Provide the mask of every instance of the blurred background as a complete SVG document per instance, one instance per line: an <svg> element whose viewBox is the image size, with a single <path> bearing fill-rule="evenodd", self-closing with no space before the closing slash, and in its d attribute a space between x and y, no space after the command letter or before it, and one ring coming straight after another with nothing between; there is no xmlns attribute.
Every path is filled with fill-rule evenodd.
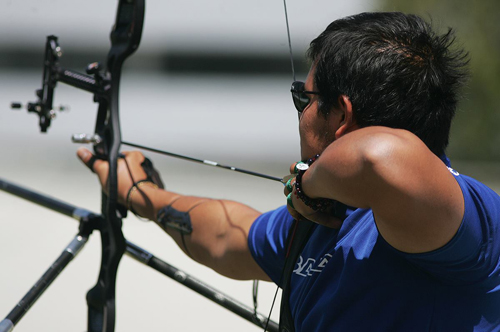
<svg viewBox="0 0 500 332"><path fill-rule="evenodd" d="M120 106L123 139L169 151L280 176L285 174L290 163L299 158L296 112L291 102L289 87L292 80L283 6L281 1L181 1L148 1L142 41L139 50L125 64L122 80ZM4 0L0 16L0 172L0 177L96 212L101 208L97 179L74 157L77 146L69 140L73 133L93 133L96 109L90 94L59 83L55 95L55 105L68 105L71 111L59 113L46 134L39 133L37 115L9 110L11 101L36 101L34 91L40 87L46 35L57 35L64 52L60 62L63 67L83 72L88 63L105 60L109 45L109 32L115 17L117 1ZM456 169L486 182L500 193L500 119L498 90L500 86L500 3L494 0L480 1L422 0L418 2L390 0L368 1L288 0L288 10L297 79L304 80L308 69L304 56L308 43L334 19L365 11L396 10L419 14L433 21L433 25L441 31L454 26L459 43L470 52L472 77L464 92L453 130L449 154ZM117 331L213 330L228 331L259 331L256 327L152 270L124 257L120 265L117 289ZM9 312L77 233L77 222L0 192L0 321ZM86 327L85 293L96 281L100 259L100 241L97 232L78 257L62 274L18 325L15 331L84 331ZM177 192L243 201L262 212L284 204L281 184L146 153L160 170L168 188ZM154 225L129 216L123 225L126 237L159 257L213 285L247 305L252 305L251 282L230 281L187 259L168 237ZM269 313L275 287L268 283L261 283L259 306L261 313ZM277 305L272 316L277 321L279 309Z"/></svg>

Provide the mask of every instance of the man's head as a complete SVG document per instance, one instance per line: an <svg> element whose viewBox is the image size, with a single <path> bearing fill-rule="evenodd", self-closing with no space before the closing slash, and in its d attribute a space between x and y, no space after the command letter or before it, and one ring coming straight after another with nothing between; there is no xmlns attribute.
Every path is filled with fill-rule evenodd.
<svg viewBox="0 0 500 332"><path fill-rule="evenodd" d="M466 76L467 55L462 51L449 49L454 40L451 29L444 35L436 35L431 29L430 25L417 16L400 13L364 13L337 20L330 24L322 34L312 41L308 53L314 69L313 78L315 89L319 92L318 105L320 112L326 115L333 109L338 108L339 96L346 96L352 104L354 119L359 127L378 125L409 130L418 136L437 155L443 154L447 146L451 122L454 115L458 98L458 91Z"/></svg>

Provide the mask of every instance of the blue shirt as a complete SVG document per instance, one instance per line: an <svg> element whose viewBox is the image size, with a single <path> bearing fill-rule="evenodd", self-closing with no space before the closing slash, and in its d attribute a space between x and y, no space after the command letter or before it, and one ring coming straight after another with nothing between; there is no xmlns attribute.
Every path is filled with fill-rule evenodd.
<svg viewBox="0 0 500 332"><path fill-rule="evenodd" d="M461 188L465 203L464 218L458 231L451 241L441 248L427 253L409 254L398 251L387 243L378 232L371 209L356 209L350 213L339 230L317 225L296 264L291 281L290 307L297 331L454 331L500 331L500 197L488 187L469 177L461 175L451 169ZM292 220L285 206L260 216L253 224L249 236L249 248L256 261L275 283L279 283L284 263L286 241Z"/></svg>

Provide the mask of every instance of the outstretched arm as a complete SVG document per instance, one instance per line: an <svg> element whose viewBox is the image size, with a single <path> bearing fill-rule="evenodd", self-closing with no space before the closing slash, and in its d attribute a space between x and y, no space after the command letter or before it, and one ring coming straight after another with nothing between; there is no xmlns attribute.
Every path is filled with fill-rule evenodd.
<svg viewBox="0 0 500 332"><path fill-rule="evenodd" d="M408 131L381 127L369 127L356 130L337 139L323 152L318 160L304 173L302 185L303 191L311 198L330 198L355 207L372 209L380 233L391 245L402 251L412 253L431 251L444 245L450 241L460 226L464 211L463 195L457 182L442 161L430 151L420 139ZM299 200L294 198L293 203L297 211L304 216L314 217L310 210ZM321 223L321 216L316 216Z"/></svg>
<svg viewBox="0 0 500 332"><path fill-rule="evenodd" d="M247 242L250 227L260 213L246 205L232 201L182 195L169 191L159 189L147 184L141 186L132 192L127 203L127 195L134 182L147 178L140 164L144 161L144 156L138 152L124 152L128 167L123 159L119 160L118 169L118 197L119 203L131 209L136 213L155 222L166 232L171 236L183 251L196 261L213 269L217 272L228 277L236 279L248 279L271 280L257 264L251 255ZM181 213L188 213L193 230L191 234L182 236L180 231L161 224L157 219L158 211L165 206L170 206ZM93 165L89 165L93 155L87 149L81 148L77 153L80 159L97 174L104 189L107 180L108 168L108 162L101 160L96 160Z"/></svg>

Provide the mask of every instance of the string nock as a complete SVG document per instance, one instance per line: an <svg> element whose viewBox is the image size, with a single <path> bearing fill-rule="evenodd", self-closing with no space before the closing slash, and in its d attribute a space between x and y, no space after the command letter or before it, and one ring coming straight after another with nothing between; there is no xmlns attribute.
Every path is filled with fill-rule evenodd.
<svg viewBox="0 0 500 332"><path fill-rule="evenodd" d="M89 135L91 134L85 134L81 133L83 134L73 134L72 138L72 142L74 143L85 144L98 144L102 142L102 138L97 134Z"/></svg>
<svg viewBox="0 0 500 332"><path fill-rule="evenodd" d="M279 181L284 185L286 185L288 181L289 180L295 177L296 177L297 174L290 174L285 176Z"/></svg>
<svg viewBox="0 0 500 332"><path fill-rule="evenodd" d="M63 53L62 49L61 48L57 42L57 41L53 40L50 40L50 45L53 55L58 58L62 57Z"/></svg>

